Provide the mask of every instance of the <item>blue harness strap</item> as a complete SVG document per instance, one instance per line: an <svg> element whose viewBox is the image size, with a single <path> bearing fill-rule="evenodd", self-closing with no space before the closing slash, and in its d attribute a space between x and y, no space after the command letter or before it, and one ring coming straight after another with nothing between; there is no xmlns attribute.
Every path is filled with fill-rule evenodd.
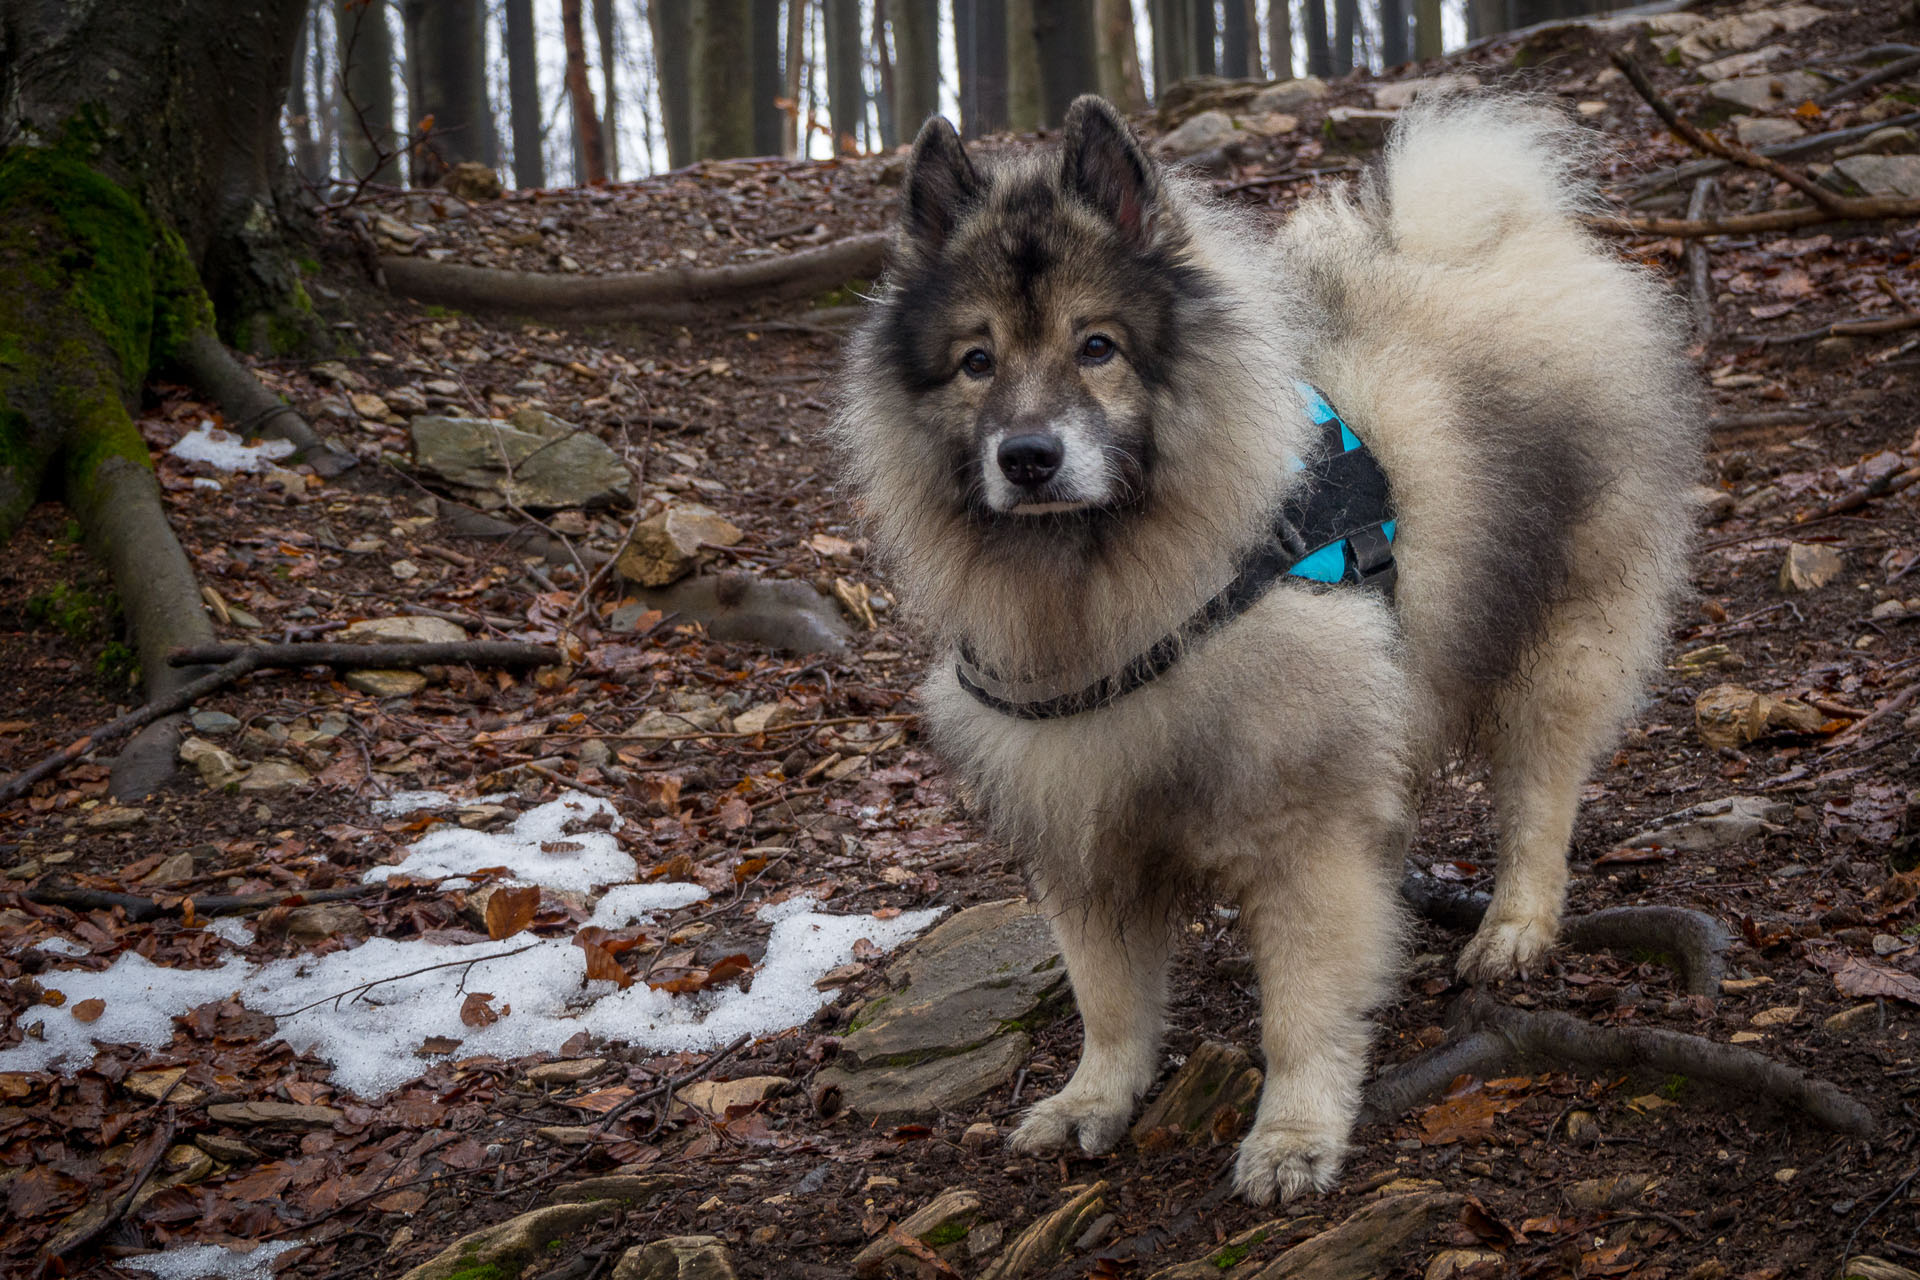
<svg viewBox="0 0 1920 1280"><path fill-rule="evenodd" d="M1332 586L1351 585L1377 590L1391 599L1398 574L1391 547L1397 529L1387 477L1367 448L1317 389L1302 381L1295 385L1320 436L1306 458L1293 460L1293 469L1306 475L1276 515L1267 538L1246 552L1233 579L1184 623L1118 671L1074 692L1028 699L979 663L963 640L955 670L959 684L984 706L1021 719L1054 719L1102 707L1156 679L1175 663L1188 644L1250 609L1283 576Z"/></svg>

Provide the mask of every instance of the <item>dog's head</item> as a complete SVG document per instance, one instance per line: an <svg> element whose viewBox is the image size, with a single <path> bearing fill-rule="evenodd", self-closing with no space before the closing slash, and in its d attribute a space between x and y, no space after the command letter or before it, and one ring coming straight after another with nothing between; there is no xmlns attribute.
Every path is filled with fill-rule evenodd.
<svg viewBox="0 0 1920 1280"><path fill-rule="evenodd" d="M1070 108L1059 150L987 167L977 165L945 119L934 119L919 133L904 182L900 222L875 350L922 437L930 465L945 469L945 497L956 514L1018 541L1125 517L1153 500L1156 407L1165 403L1183 349L1195 336L1182 317L1211 292L1205 273L1191 263L1180 216L1159 172L1107 102L1083 96Z"/></svg>

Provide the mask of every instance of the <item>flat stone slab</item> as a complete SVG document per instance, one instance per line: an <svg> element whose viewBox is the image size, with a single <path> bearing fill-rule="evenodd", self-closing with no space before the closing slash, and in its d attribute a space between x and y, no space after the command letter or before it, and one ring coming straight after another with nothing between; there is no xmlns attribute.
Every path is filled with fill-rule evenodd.
<svg viewBox="0 0 1920 1280"><path fill-rule="evenodd" d="M1790 109L1825 92L1832 84L1824 78L1804 71L1788 71L1773 75L1764 74L1726 78L1714 83L1708 91L1712 99L1746 110L1763 112L1783 108Z"/></svg>
<svg viewBox="0 0 1920 1280"><path fill-rule="evenodd" d="M844 1106L883 1125L928 1117L957 1108L1009 1082L1031 1052L1032 1040L1022 1031L996 1036L975 1049L906 1066L884 1066L858 1070L832 1066L816 1075L816 1086L838 1086Z"/></svg>
<svg viewBox="0 0 1920 1280"><path fill-rule="evenodd" d="M1268 1267L1258 1272L1255 1280L1366 1280L1382 1274L1410 1247L1425 1240L1442 1219L1456 1213L1465 1202L1463 1195L1443 1192L1417 1192L1385 1197L1365 1206L1338 1225L1287 1250Z"/></svg>
<svg viewBox="0 0 1920 1280"><path fill-rule="evenodd" d="M458 1239L435 1257L406 1272L402 1280L457 1280L482 1275L498 1280L515 1280L537 1264L543 1267L550 1261L549 1247L577 1231L620 1210L621 1202L609 1199L556 1205L535 1209Z"/></svg>
<svg viewBox="0 0 1920 1280"><path fill-rule="evenodd" d="M856 1013L840 1051L859 1066L902 1065L971 1049L1049 1009L1068 994L1066 970L1048 924L1025 899L1009 899L972 907L953 916L920 939L887 970L894 990L868 1001Z"/></svg>
<svg viewBox="0 0 1920 1280"><path fill-rule="evenodd" d="M1708 852L1731 846L1756 836L1781 829L1776 824L1790 812L1791 806L1784 802L1749 796L1732 796L1690 807L1665 816L1656 827L1635 835L1625 842L1627 847L1639 848L1658 847L1690 852Z"/></svg>
<svg viewBox="0 0 1920 1280"><path fill-rule="evenodd" d="M1834 171L1844 176L1847 181L1869 195L1911 198L1920 195L1920 155L1855 155L1836 161Z"/></svg>
<svg viewBox="0 0 1920 1280"><path fill-rule="evenodd" d="M1242 1049L1228 1044L1207 1040L1192 1053L1137 1121L1131 1133L1137 1145L1230 1141L1237 1136L1257 1101L1264 1076Z"/></svg>

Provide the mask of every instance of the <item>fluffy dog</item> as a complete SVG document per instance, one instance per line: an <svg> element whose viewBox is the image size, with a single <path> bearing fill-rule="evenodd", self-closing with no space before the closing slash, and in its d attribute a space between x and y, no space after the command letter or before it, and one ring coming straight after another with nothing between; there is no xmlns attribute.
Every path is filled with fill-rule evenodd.
<svg viewBox="0 0 1920 1280"><path fill-rule="evenodd" d="M1064 1090L1034 1107L1012 1140L1021 1149L1112 1149L1157 1072L1169 957L1181 895L1198 889L1234 902L1261 981L1266 1089L1235 1166L1238 1189L1256 1203L1333 1183L1361 1097L1371 1010L1395 984L1401 921L1397 895L1418 785L1456 749L1484 752L1499 820L1498 876L1491 909L1458 963L1463 976L1495 980L1535 965L1556 936L1579 788L1635 708L1683 575L1701 430L1674 316L1660 286L1583 233L1582 131L1526 100L1476 97L1420 105L1403 116L1380 168L1354 192L1309 199L1276 235L1153 164L1104 101L1075 102L1059 147L981 163L936 119L916 139L890 264L872 312L852 343L834 440L904 602L943 651L921 693L932 740L1024 863L1065 955L1086 1038L1078 1069ZM1313 480L1328 404L1371 454L1390 488L1394 588L1292 575L1245 588L1246 567L1271 551L1276 515Z"/></svg>

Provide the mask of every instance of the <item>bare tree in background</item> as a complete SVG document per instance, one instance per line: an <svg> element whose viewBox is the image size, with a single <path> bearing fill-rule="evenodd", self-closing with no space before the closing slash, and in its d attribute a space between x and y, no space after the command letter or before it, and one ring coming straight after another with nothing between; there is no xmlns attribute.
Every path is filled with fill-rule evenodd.
<svg viewBox="0 0 1920 1280"><path fill-rule="evenodd" d="M537 188L546 186L542 127L543 111L538 82L538 59L532 0L505 0L506 53L508 62L509 100L515 186L523 188Z"/></svg>
<svg viewBox="0 0 1920 1280"><path fill-rule="evenodd" d="M291 136L296 170L309 184L317 185L326 178L324 152L316 134L315 109L309 99L307 76L307 52L312 40L311 24L303 21L300 27L290 69L286 100L287 121Z"/></svg>
<svg viewBox="0 0 1920 1280"><path fill-rule="evenodd" d="M823 0L829 120L833 136L833 149L836 154L857 148L859 127L865 115L866 97L862 74L864 60L860 5L857 0Z"/></svg>
<svg viewBox="0 0 1920 1280"><path fill-rule="evenodd" d="M1043 110L1047 124L1060 124L1075 97L1098 91L1094 0L1048 0L1035 6L1034 34L1040 61Z"/></svg>
<svg viewBox="0 0 1920 1280"><path fill-rule="evenodd" d="M1291 15L1291 0L1271 0L1268 19L1268 45L1270 70L1273 78L1282 80L1294 78L1293 49L1293 27Z"/></svg>
<svg viewBox="0 0 1920 1280"><path fill-rule="evenodd" d="M1011 129L1023 132L1037 130L1043 122L1044 108L1040 54L1036 36L1036 5L1047 0L1006 0L1006 19L1008 122Z"/></svg>
<svg viewBox="0 0 1920 1280"><path fill-rule="evenodd" d="M1217 7L1217 0L1187 0L1191 27L1192 75L1214 75L1219 73L1215 47L1219 29Z"/></svg>
<svg viewBox="0 0 1920 1280"><path fill-rule="evenodd" d="M617 24L612 0L593 0L592 13L602 76L601 143L605 157L606 175L609 180L618 180L620 165L617 130L617 86L615 65L617 58Z"/></svg>
<svg viewBox="0 0 1920 1280"><path fill-rule="evenodd" d="M752 0L751 30L753 149L755 154L771 156L781 154L783 117L778 102L782 94L783 73L780 47L782 30L781 0Z"/></svg>
<svg viewBox="0 0 1920 1280"><path fill-rule="evenodd" d="M1222 10L1221 59L1220 74L1232 78L1258 77L1260 73L1260 54L1258 42L1258 27L1253 0L1224 0Z"/></svg>
<svg viewBox="0 0 1920 1280"><path fill-rule="evenodd" d="M1302 0L1308 74L1325 78L1333 76L1333 65L1327 19L1326 0Z"/></svg>
<svg viewBox="0 0 1920 1280"><path fill-rule="evenodd" d="M1194 34L1194 10L1197 0L1149 0L1149 13L1152 33L1154 74L1157 90L1163 92L1167 86L1197 74Z"/></svg>
<svg viewBox="0 0 1920 1280"><path fill-rule="evenodd" d="M691 89L689 77L691 50L691 0L647 0L647 14L652 35L655 73L659 85L664 131L668 147L670 168L677 169L692 163L694 158L691 127Z"/></svg>
<svg viewBox="0 0 1920 1280"><path fill-rule="evenodd" d="M884 149L891 149L899 143L896 121L896 93L895 62L889 40L889 0L872 0L872 47L874 78L878 91L871 99L878 128L879 145Z"/></svg>
<svg viewBox="0 0 1920 1280"><path fill-rule="evenodd" d="M807 66L808 16L812 8L811 0L788 0L786 8L786 37L784 53L784 98L787 104L781 111L782 119L780 145L781 154L797 157L801 149L801 106L802 88Z"/></svg>
<svg viewBox="0 0 1920 1280"><path fill-rule="evenodd" d="M383 157L391 159L395 145L394 47L385 0L334 0L335 43L344 102L340 140L343 175L360 180L383 176L375 171L383 165Z"/></svg>
<svg viewBox="0 0 1920 1280"><path fill-rule="evenodd" d="M1133 0L1096 0L1095 11L1098 44L1097 69L1100 93L1126 112L1143 111L1148 105L1140 67Z"/></svg>
<svg viewBox="0 0 1920 1280"><path fill-rule="evenodd" d="M752 0L694 0L690 73L691 130L695 159L709 159L747 156L754 153L754 132L752 46Z"/></svg>
<svg viewBox="0 0 1920 1280"><path fill-rule="evenodd" d="M582 8L582 0L561 0L560 4L565 51L565 85L572 110L574 151L576 166L576 180L589 184L604 184L608 179L607 155L600 122L587 73Z"/></svg>
<svg viewBox="0 0 1920 1280"><path fill-rule="evenodd" d="M1004 0L954 0L953 6L960 87L960 105L963 134L972 139L1005 129L1008 125L1007 82L1008 55L1006 34L1007 6Z"/></svg>
<svg viewBox="0 0 1920 1280"><path fill-rule="evenodd" d="M1443 51L1443 37L1441 0L1415 0L1415 40L1414 57L1424 60L1440 57Z"/></svg>
<svg viewBox="0 0 1920 1280"><path fill-rule="evenodd" d="M925 120L939 111L938 0L886 0L886 11L893 38L894 59L892 104L896 131L911 137Z"/></svg>
<svg viewBox="0 0 1920 1280"><path fill-rule="evenodd" d="M1341 76L1349 74L1354 67L1354 47L1359 24L1359 0L1334 0L1335 20L1335 31L1330 51L1332 60L1332 75Z"/></svg>
<svg viewBox="0 0 1920 1280"><path fill-rule="evenodd" d="M426 144L417 148L412 172L415 186L434 185L444 174L447 166L467 160L493 163L492 131L484 71L484 33L481 0L406 0L404 10L408 77L415 128L430 117L433 125Z"/></svg>
<svg viewBox="0 0 1920 1280"><path fill-rule="evenodd" d="M1408 61L1409 56L1407 0L1379 0L1378 13L1381 31L1380 54L1383 68L1395 66Z"/></svg>

